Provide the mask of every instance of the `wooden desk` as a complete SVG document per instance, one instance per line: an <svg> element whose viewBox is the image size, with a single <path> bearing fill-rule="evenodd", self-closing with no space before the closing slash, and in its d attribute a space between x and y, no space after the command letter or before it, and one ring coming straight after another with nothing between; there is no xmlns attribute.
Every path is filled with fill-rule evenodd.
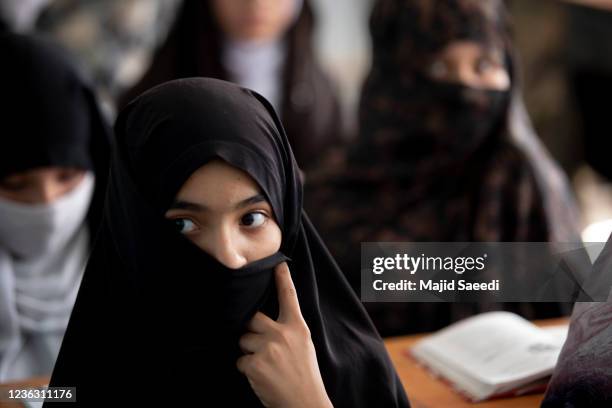
<svg viewBox="0 0 612 408"><path fill-rule="evenodd" d="M385 339L385 344L408 395L413 408L514 408L519 407L524 408L539 407L544 394L537 394L506 399L500 399L475 403L470 403L454 391L446 384L433 376L413 360L407 356L406 350L428 334L423 334ZM49 377L37 377L22 381L10 383L0 384L0 389L41 387L48 384ZM565 318L534 322L541 327L567 324L569 320ZM12 408L23 407L19 403L0 402L0 408Z"/></svg>
<svg viewBox="0 0 612 408"><path fill-rule="evenodd" d="M448 408L522 408L539 407L543 398L543 393L505 399L499 399L475 403L471 403L462 397L441 380L434 377L406 354L406 350L412 346L427 334L418 335L390 338L385 339L385 344L407 393L413 408L437 408L441 407ZM567 324L570 319L563 318L533 322L541 327Z"/></svg>

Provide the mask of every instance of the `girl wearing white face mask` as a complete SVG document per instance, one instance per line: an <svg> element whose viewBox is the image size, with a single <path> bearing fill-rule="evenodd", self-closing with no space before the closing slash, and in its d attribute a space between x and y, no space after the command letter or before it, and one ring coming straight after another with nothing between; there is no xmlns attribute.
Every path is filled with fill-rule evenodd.
<svg viewBox="0 0 612 408"><path fill-rule="evenodd" d="M53 367L73 305L101 212L102 195L105 187L109 150L109 132L99 112L93 95L58 50L40 40L14 34L2 34L0 42L5 58L0 68L0 76L3 80L3 95L12 102L3 116L3 123L12 133L3 135L0 153L0 383L34 376L49 375Z"/></svg>

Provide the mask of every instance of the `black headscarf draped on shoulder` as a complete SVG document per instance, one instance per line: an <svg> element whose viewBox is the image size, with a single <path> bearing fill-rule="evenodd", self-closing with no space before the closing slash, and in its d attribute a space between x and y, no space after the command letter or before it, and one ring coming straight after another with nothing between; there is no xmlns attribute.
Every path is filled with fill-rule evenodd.
<svg viewBox="0 0 612 408"><path fill-rule="evenodd" d="M572 313L567 339L562 350L542 404L542 408L591 407L612 407L612 238L611 236L593 266L593 269L585 286L588 292L593 294L595 298L608 300L604 302L577 302Z"/></svg>
<svg viewBox="0 0 612 408"><path fill-rule="evenodd" d="M3 58L0 68L3 98L7 102L3 110L3 124L2 147L0 151L0 178L16 173L42 167L56 166L77 168L92 171L96 179L96 185L88 217L90 228L94 232L100 222L107 180L110 157L111 132L98 106L93 90L77 72L70 59L62 49L41 38L10 33L1 33L0 40Z"/></svg>
<svg viewBox="0 0 612 408"><path fill-rule="evenodd" d="M101 235L90 260L51 382L51 386L76 386L78 401L118 400L117 392L131 400L200 400L204 406L261 406L245 378L234 366L239 355L238 340L246 323L258 309L276 319L278 306L272 268L287 258L305 320L310 328L326 390L336 407L392 407L409 406L404 391L380 339L367 315L302 209L302 189L296 164L283 128L271 105L258 94L221 80L195 78L172 81L150 90L128 105L116 122L117 144L113 157L109 191ZM283 235L280 252L236 270L228 269L178 233L164 214L184 182L197 169L217 157L246 172L257 182L270 204Z"/></svg>

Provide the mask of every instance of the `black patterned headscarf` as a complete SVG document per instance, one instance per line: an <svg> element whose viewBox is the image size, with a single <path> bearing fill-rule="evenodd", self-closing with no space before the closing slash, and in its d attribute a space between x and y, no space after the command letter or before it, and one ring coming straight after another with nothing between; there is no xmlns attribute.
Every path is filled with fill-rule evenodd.
<svg viewBox="0 0 612 408"><path fill-rule="evenodd" d="M473 41L489 49L501 52L506 49L506 15L495 11L496 1L460 1L412 0L408 1L383 1L378 4L371 18L371 29L374 45L374 63L363 89L360 111L360 138L352 153L353 165L373 167L375 171L390 176L422 180L426 176L448 171L450 166L455 167L462 165L502 124L504 111L508 105L508 92L470 88L432 80L428 73L430 65L444 47L455 41Z"/></svg>
<svg viewBox="0 0 612 408"><path fill-rule="evenodd" d="M359 287L359 254L361 242L382 241L460 241L529 241L576 242L580 240L577 211L567 180L533 132L521 98L507 15L502 0L378 0L372 15L373 63L362 92L359 137L345 154L335 158L334 170L309 176L306 206L339 263L355 287ZM511 90L505 91L472 88L464 85L433 80L428 71L432 61L448 44L460 40L474 41L491 51L501 53L512 80ZM406 313L387 313L378 317L370 310L383 334L420 330L432 330L475 312L478 307L459 312L460 306L440 306L425 319L406 319ZM560 312L526 310L523 314L529 317L554 315Z"/></svg>

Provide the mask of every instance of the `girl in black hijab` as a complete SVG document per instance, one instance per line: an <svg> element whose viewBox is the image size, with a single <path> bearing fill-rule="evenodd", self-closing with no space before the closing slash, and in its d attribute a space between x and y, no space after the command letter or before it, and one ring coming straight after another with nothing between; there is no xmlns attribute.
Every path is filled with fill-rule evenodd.
<svg viewBox="0 0 612 408"><path fill-rule="evenodd" d="M0 382L50 374L75 300L85 263L100 220L110 156L110 133L98 109L93 93L78 75L61 51L39 39L9 33L0 35L3 62L0 66L3 96L9 103L4 106L2 147L0 151Z"/></svg>
<svg viewBox="0 0 612 408"><path fill-rule="evenodd" d="M277 0L269 2L234 0L184 0L182 7L166 41L156 53L149 69L138 83L122 97L118 105L122 106L134 97L153 86L172 79L200 76L217 78L231 81L254 90L266 97L281 116L299 165L307 171L325 148L341 140L342 132L340 109L332 84L319 65L314 54L312 39L315 23L309 0Z"/></svg>
<svg viewBox="0 0 612 408"><path fill-rule="evenodd" d="M77 400L84 403L125 398L132 400L203 400L205 406L279 406L278 394L290 394L290 404L307 404L321 395L337 407L408 407L406 396L383 345L370 320L302 210L302 190L296 164L284 130L271 105L260 95L221 80L193 78L172 81L150 90L129 104L120 114L115 127L117 137L102 230L91 257L51 382L52 386L77 386ZM242 240L258 245L257 240L243 231L266 221L272 234L276 225L281 234L276 246L267 247L269 256L249 256ZM219 246L222 217L210 216L226 205L245 210L233 219L243 232ZM250 194L229 195L230 201L220 200L240 177L252 181ZM214 168L236 172L225 184L215 183ZM300 387L288 386L283 382L305 371ZM297 337L297 355L285 352ZM303 395L306 384L316 384L311 395ZM258 214L246 213L255 204L263 206ZM290 321L293 329L276 331ZM311 351L308 361L295 357ZM325 385L322 395L316 383Z"/></svg>
<svg viewBox="0 0 612 408"><path fill-rule="evenodd" d="M580 243L578 214L567 180L533 132L522 102L506 12L502 0L378 0L372 15L373 63L362 93L360 113L360 134L343 161L336 159L336 168L321 174L310 174L306 206L341 267L357 289L360 281L360 242L498 242L545 242ZM473 305L423 305L420 311L413 305L371 306L371 315L383 335L435 330L483 309ZM530 318L552 317L570 311L564 306L542 304L521 308L520 313Z"/></svg>

